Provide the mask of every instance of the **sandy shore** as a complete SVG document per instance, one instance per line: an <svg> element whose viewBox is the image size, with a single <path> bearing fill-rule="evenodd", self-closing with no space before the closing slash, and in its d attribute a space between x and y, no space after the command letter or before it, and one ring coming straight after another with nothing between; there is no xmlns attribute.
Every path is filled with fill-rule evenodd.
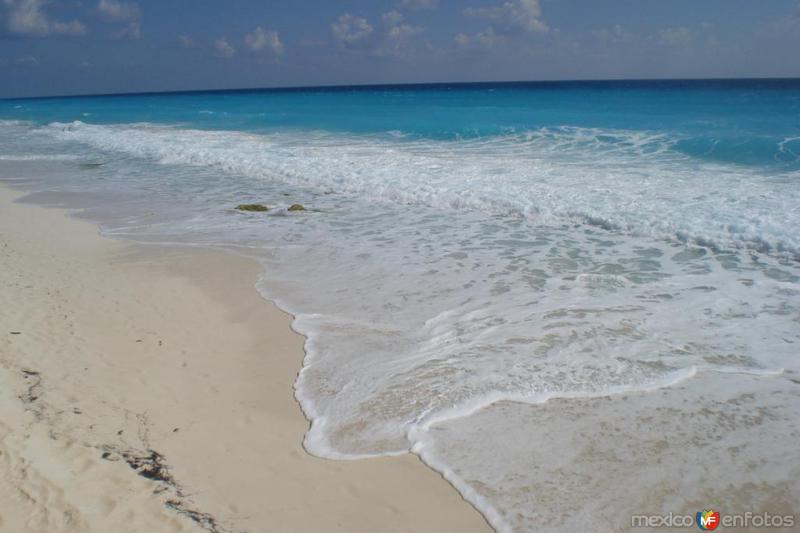
<svg viewBox="0 0 800 533"><path fill-rule="evenodd" d="M328 461L309 456L300 445L308 425L292 395L292 384L301 364L303 339L289 330L289 317L258 296L253 287L261 266L225 252L138 246L101 238L92 224L66 217L62 211L12 202L19 194L0 188L0 532L232 531L488 531L487 523L447 482L412 455L359 461Z"/></svg>

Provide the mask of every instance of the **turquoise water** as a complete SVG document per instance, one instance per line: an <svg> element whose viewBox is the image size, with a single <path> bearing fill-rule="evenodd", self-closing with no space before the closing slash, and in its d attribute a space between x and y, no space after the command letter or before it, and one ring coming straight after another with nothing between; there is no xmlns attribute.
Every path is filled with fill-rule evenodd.
<svg viewBox="0 0 800 533"><path fill-rule="evenodd" d="M456 140L520 134L545 128L573 127L658 132L674 137L676 150L696 158L777 168L800 169L800 80L615 82L568 82L395 86L182 93L1 101L0 116L43 123L79 120L100 124L143 122L184 125L193 128L262 132L319 130L356 134L399 134L414 139ZM614 143L617 139L600 137L597 141Z"/></svg>
<svg viewBox="0 0 800 533"><path fill-rule="evenodd" d="M685 387L710 375L720 388L703 391L709 402L721 396L729 375L779 380L800 370L800 209L800 80L439 85L187 93L0 101L0 176L29 190L58 192L110 235L144 241L210 245L234 249L263 261L266 273L257 288L295 316L293 327L307 336L305 365L295 385L298 399L312 424L304 446L319 456L348 459L414 451L449 478L500 530L546 530L542 502L518 487L533 486L535 471L520 471L494 451L513 444L527 457L520 434L538 435L537 422L525 412L505 419L503 402L540 407L553 398L595 398ZM244 202L263 202L272 208L266 213L241 214L231 207ZM652 491L642 476L632 493ZM305 204L307 212L287 212L292 202ZM776 479L754 467L754 479Z"/></svg>

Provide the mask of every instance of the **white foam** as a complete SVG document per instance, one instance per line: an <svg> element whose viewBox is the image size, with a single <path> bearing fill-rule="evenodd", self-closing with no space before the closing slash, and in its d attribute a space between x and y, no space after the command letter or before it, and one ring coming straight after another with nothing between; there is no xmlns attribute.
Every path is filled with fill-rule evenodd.
<svg viewBox="0 0 800 533"><path fill-rule="evenodd" d="M79 159L79 156L68 154L0 154L0 161L70 161Z"/></svg>
<svg viewBox="0 0 800 533"><path fill-rule="evenodd" d="M163 163L218 167L222 170L324 190L356 194L377 201L521 216L540 224L583 223L643 236L697 243L721 249L744 248L800 256L800 213L792 207L800 203L800 192L794 184L800 173L792 172L770 176L750 168L699 162L671 150L676 141L662 134L582 128L545 129L505 137L459 141L396 141L378 138L337 136L325 133L256 135L243 133L178 129L148 124L117 126L99 126L75 122L68 124L55 123L44 131L101 148L158 160Z"/></svg>

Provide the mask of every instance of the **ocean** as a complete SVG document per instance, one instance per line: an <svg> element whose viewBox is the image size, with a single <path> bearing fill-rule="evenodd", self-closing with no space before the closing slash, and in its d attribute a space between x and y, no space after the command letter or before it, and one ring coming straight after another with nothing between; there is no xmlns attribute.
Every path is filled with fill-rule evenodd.
<svg viewBox="0 0 800 533"><path fill-rule="evenodd" d="M303 444L310 453L327 458L349 459L414 452L443 475L501 531L549 530L566 526L612 528L633 510L676 511L695 501L689 496L756 483L797 496L800 453L789 444L800 431L800 198L800 80L647 81L449 84L229 91L0 100L0 179L44 197L54 197L100 225L103 234L145 242L223 247L258 259L265 267L257 290L294 316L293 328L307 337L305 364L295 384L296 397L312 424ZM731 465L712 482L696 475L705 453ZM243 213L233 207L253 201L271 206L268 212ZM733 423L725 416L731 404L745 418ZM635 455L662 439L666 444L645 457ZM294 203L305 205L306 211L286 211ZM651 501L658 489L670 498ZM710 432L721 436L698 445ZM768 422L751 419L767 411ZM657 434L669 426L672 437Z"/></svg>

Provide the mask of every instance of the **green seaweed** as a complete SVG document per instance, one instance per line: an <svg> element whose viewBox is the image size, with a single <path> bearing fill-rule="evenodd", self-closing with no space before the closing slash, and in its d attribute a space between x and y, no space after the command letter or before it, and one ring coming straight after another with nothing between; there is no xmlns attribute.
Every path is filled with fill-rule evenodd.
<svg viewBox="0 0 800 533"><path fill-rule="evenodd" d="M235 208L236 210L252 212L261 212L268 211L270 208L262 204L240 204Z"/></svg>

